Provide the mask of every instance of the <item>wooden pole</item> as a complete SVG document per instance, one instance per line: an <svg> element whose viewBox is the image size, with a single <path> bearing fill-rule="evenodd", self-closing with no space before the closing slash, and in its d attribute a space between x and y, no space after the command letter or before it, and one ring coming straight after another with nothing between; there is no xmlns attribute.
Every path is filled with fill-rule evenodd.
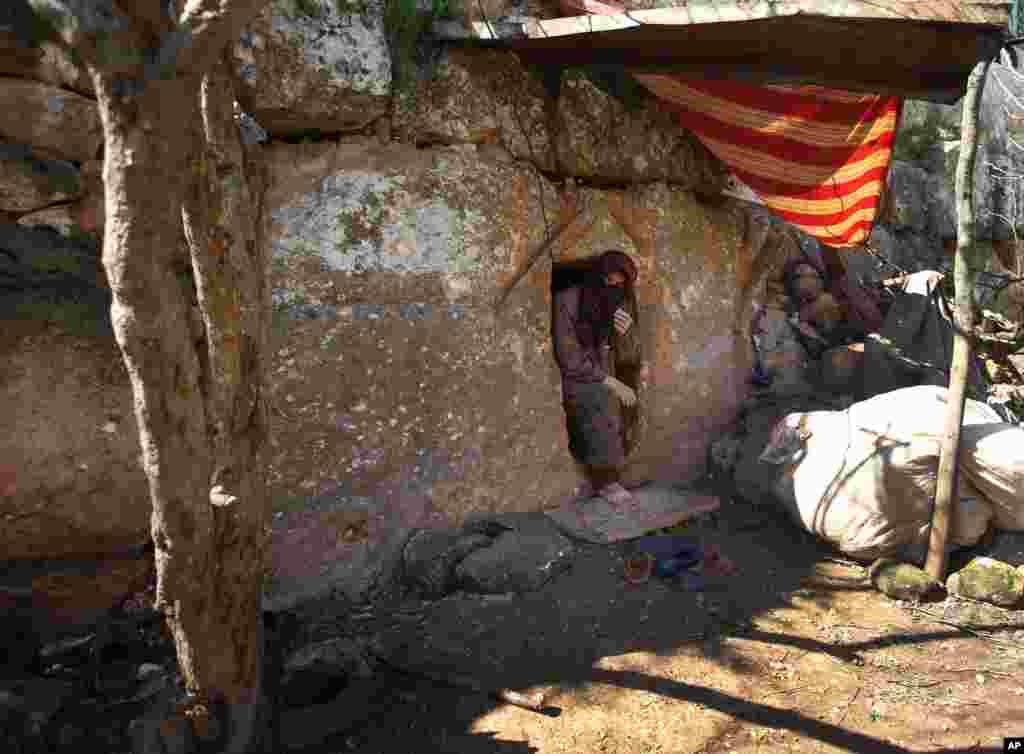
<svg viewBox="0 0 1024 754"><path fill-rule="evenodd" d="M944 581L946 568L946 545L953 504L957 497L957 462L971 352L971 338L974 322L974 211L973 180L977 143L977 129L980 100L989 66L989 61L981 61L971 71L963 103L960 148L955 183L958 226L954 270L955 298L956 309L952 360L934 506L925 571L933 580Z"/></svg>

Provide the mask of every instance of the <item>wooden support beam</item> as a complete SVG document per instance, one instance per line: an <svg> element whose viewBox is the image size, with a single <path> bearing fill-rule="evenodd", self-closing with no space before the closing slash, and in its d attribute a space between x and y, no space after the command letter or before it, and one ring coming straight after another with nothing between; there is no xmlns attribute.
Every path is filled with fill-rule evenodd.
<svg viewBox="0 0 1024 754"><path fill-rule="evenodd" d="M957 499L959 446L971 353L971 339L974 322L974 235L975 227L973 179L977 145L977 130L981 96L989 66L988 60L976 65L969 78L963 105L960 151L956 175L956 190L958 222L957 245L954 264L954 274L956 310L953 351L935 499L925 571L932 578L940 582L945 579L946 563L946 546L953 508Z"/></svg>

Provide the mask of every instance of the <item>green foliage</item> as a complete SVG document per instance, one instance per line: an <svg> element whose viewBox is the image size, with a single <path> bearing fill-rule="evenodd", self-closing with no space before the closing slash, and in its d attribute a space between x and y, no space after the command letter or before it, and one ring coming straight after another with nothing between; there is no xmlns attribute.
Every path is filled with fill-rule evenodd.
<svg viewBox="0 0 1024 754"><path fill-rule="evenodd" d="M131 66L140 65L143 61L143 57L139 51L125 44L125 40L108 33L104 33L98 36L96 44L96 62L102 66Z"/></svg>
<svg viewBox="0 0 1024 754"><path fill-rule="evenodd" d="M68 239L76 243L87 245L94 248L98 248L101 240L99 234L94 231L85 231L77 225L73 225L68 234Z"/></svg>
<svg viewBox="0 0 1024 754"><path fill-rule="evenodd" d="M268 596L274 593L280 585L280 581L273 569L268 567L260 574L260 591L263 596Z"/></svg>
<svg viewBox="0 0 1024 754"><path fill-rule="evenodd" d="M563 75L565 81L580 80L586 80L606 94L620 101L627 112L632 112L642 108L649 95L647 90L625 71L624 66L595 64L584 66L577 66L566 69Z"/></svg>
<svg viewBox="0 0 1024 754"><path fill-rule="evenodd" d="M427 37L434 21L454 17L459 13L459 7L455 4L458 0L432 0L430 12L422 12L418 9L416 0L385 0L384 19L384 27L388 37L392 61L392 75L396 90L400 92L411 90L415 80L415 70L420 43Z"/></svg>
<svg viewBox="0 0 1024 754"><path fill-rule="evenodd" d="M898 160L911 161L919 161L925 158L928 152L942 140L941 127L942 123L938 112L930 108L923 120L916 122L902 122L898 129L893 147L893 158Z"/></svg>
<svg viewBox="0 0 1024 754"><path fill-rule="evenodd" d="M325 140L328 137L318 129L313 128L311 129L305 129L294 131L282 137L283 141L293 144L303 144L314 143Z"/></svg>
<svg viewBox="0 0 1024 754"><path fill-rule="evenodd" d="M42 273L59 273L82 277L83 273L81 261L75 255L59 253L39 253L31 255L28 260L32 269Z"/></svg>
<svg viewBox="0 0 1024 754"><path fill-rule="evenodd" d="M341 16L364 15L369 9L369 4L367 0L334 0L336 11Z"/></svg>
<svg viewBox="0 0 1024 754"><path fill-rule="evenodd" d="M290 318L289 312L291 308L289 305L282 303L274 303L271 310L270 333L273 338L282 338L286 336L289 330Z"/></svg>
<svg viewBox="0 0 1024 754"><path fill-rule="evenodd" d="M242 189L242 181L240 176L236 173L231 173L222 179L222 188L227 193L236 193Z"/></svg>
<svg viewBox="0 0 1024 754"><path fill-rule="evenodd" d="M74 301L51 302L38 300L24 300L14 304L11 319L45 322L55 325L68 334L79 337L92 338L109 337L112 333L109 315L109 307L90 302Z"/></svg>
<svg viewBox="0 0 1024 754"><path fill-rule="evenodd" d="M274 513L286 513L303 509L307 499L301 495L283 494L279 494L272 497L271 502L271 511Z"/></svg>
<svg viewBox="0 0 1024 754"><path fill-rule="evenodd" d="M71 173L55 173L47 176L47 184L50 191L56 193L60 193L72 195L80 193L81 187L81 182L78 175Z"/></svg>
<svg viewBox="0 0 1024 754"><path fill-rule="evenodd" d="M273 10L293 20L303 16L314 19L322 19L327 13L327 9L323 6L319 0L276 0L273 4Z"/></svg>

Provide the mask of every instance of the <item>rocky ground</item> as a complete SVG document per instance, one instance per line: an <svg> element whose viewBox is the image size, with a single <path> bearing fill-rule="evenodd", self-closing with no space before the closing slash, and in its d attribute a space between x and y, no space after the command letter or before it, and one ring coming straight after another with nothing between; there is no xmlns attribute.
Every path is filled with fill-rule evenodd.
<svg viewBox="0 0 1024 754"><path fill-rule="evenodd" d="M571 543L537 517L473 524L470 530L431 530L405 543L393 590L358 606L339 596L320 598L276 615L272 640L281 658L279 752L514 752L1001 751L1001 736L1020 734L1024 719L1024 609L1005 609L952 596L930 603L892 601L873 590L866 568L829 552L774 511L736 501L725 504L719 515L692 521L687 532L704 544L717 544L739 565L736 577L708 577L703 591L687 589L682 581L656 578L634 585L623 578L625 547ZM33 647L30 634L21 652L9 654L0 687L5 752L145 751L154 711L176 692L175 660L165 631L142 593L127 601L96 630ZM1024 562L1024 536L1003 534L975 551ZM494 697L499 688L545 695L541 713L510 705ZM523 558L513 549L479 546L512 533L533 543ZM188 751L188 737L171 725L160 751ZM952 565L959 568L972 553L963 553Z"/></svg>

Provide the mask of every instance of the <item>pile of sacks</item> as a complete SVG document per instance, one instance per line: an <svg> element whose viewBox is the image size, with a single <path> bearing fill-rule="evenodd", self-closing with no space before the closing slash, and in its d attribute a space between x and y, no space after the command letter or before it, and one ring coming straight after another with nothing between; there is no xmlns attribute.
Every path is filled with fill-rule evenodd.
<svg viewBox="0 0 1024 754"><path fill-rule="evenodd" d="M852 405L845 410L796 412L787 415L773 427L760 458L752 454L740 459L734 474L739 492L751 500L767 494L783 505L801 526L854 558L869 560L890 555L916 562L923 562L931 519L946 406L946 388L924 385L891 391ZM950 549L977 543L991 525L1004 530L1024 530L1024 428L1004 422L986 403L966 401L959 459L959 495L950 529Z"/></svg>

